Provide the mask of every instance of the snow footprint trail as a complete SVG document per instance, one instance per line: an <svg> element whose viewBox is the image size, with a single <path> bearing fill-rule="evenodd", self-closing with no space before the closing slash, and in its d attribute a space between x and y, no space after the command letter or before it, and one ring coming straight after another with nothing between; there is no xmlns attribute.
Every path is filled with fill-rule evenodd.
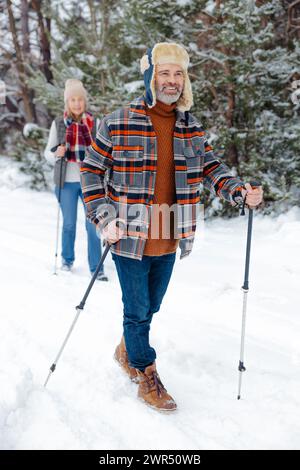
<svg viewBox="0 0 300 470"><path fill-rule="evenodd" d="M76 436L68 424L68 407L63 405L62 401L49 393L46 393L44 388L34 383L32 371L28 369L24 374L23 377L16 387L16 398L14 404L13 402L8 410L4 408L1 418L1 429L0 440L2 449L26 449L30 448L41 449L65 449L72 440L72 449L83 449L81 442Z"/></svg>

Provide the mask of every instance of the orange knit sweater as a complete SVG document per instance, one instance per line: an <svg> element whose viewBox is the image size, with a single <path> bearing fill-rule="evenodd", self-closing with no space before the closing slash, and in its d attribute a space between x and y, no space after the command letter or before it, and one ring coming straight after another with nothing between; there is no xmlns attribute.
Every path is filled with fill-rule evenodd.
<svg viewBox="0 0 300 470"><path fill-rule="evenodd" d="M175 110L176 103L168 105L158 101L153 108L146 108L147 114L151 119L157 139L157 169L153 205L168 204L169 207L176 202L175 175L175 170L173 146L173 135L176 118ZM157 256L175 252L178 246L179 241L174 238L174 218L171 211L170 230L170 237L165 240L163 233L162 214L153 209L151 216L151 220L144 252L144 255ZM151 236L152 231L153 239Z"/></svg>

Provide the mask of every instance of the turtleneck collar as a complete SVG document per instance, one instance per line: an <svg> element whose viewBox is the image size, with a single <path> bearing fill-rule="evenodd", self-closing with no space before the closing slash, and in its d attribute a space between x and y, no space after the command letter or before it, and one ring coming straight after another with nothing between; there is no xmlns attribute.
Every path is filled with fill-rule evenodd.
<svg viewBox="0 0 300 470"><path fill-rule="evenodd" d="M170 104L166 104L158 100L157 101L154 107L152 108L147 107L147 113L151 113L153 112L163 117L169 117L174 116L175 111L177 104L177 102Z"/></svg>

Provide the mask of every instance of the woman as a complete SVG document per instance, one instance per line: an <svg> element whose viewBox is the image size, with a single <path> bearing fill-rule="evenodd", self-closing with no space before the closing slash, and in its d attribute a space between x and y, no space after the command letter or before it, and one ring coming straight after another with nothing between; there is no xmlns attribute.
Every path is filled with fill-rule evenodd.
<svg viewBox="0 0 300 470"><path fill-rule="evenodd" d="M63 167L64 181L60 181L56 180L55 192L56 196L59 201L63 216L62 241L62 270L70 271L75 260L74 247L75 242L78 198L83 200L80 182L80 165L84 158L85 154L85 149L91 144L92 138L96 132L96 124L91 113L86 111L87 97L86 91L81 81L76 79L68 79L65 84L64 97L65 108L64 115L55 119L52 123L49 135L47 146L45 150L45 157L49 163L55 163L58 159L65 158L67 166L59 165L60 171ZM96 228L94 224L86 220L86 226L88 241L88 261L91 274L95 271L102 254L101 243L96 233ZM106 281L109 279L104 275L103 265L101 270L96 279Z"/></svg>

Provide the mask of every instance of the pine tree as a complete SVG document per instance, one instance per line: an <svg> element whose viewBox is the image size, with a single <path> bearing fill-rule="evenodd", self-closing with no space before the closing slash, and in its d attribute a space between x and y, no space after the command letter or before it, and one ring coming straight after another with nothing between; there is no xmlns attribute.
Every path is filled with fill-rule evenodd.
<svg viewBox="0 0 300 470"><path fill-rule="evenodd" d="M297 113L290 99L290 83L299 65L299 44L295 41L287 46L281 38L277 36L274 26L280 17L284 17L284 12L280 1L275 0L259 2L249 1L226 0L217 2L209 2L209 21L203 21L207 31L203 46L196 51L201 65L197 70L199 84L197 100L202 102L206 111L201 118L215 137L213 143L233 170L243 176L245 181L254 176L262 181L265 191L265 198L268 203L275 202L286 204L296 204L295 187L299 181L300 172L299 149L299 129ZM230 207L221 203L215 213L233 213Z"/></svg>
<svg viewBox="0 0 300 470"><path fill-rule="evenodd" d="M263 181L267 203L266 212L276 207L283 209L299 202L300 159L299 154L300 146L299 106L291 101L292 82L300 79L299 63L300 56L299 31L292 24L286 5L288 1L272 0L155 0L148 2L144 0L102 0L84 0L79 3L74 0L43 2L30 2L40 37L48 36L50 49L44 40L39 59L29 60L26 69L30 78L28 83L35 93L34 103L38 110L37 115L43 139L39 137L39 151L41 156L47 136L47 131L54 116L61 114L63 109L63 93L65 80L72 77L81 79L89 92L89 108L97 118L127 103L134 97L143 93L144 87L139 68L139 61L146 49L161 41L172 41L183 44L187 48L191 61L189 72L191 78L194 98L192 111L204 126L217 155L247 181L254 176ZM206 194L208 214L237 214L228 204L214 201ZM46 73L43 62L51 54L51 64ZM8 62L1 58L0 67L5 67Z"/></svg>

